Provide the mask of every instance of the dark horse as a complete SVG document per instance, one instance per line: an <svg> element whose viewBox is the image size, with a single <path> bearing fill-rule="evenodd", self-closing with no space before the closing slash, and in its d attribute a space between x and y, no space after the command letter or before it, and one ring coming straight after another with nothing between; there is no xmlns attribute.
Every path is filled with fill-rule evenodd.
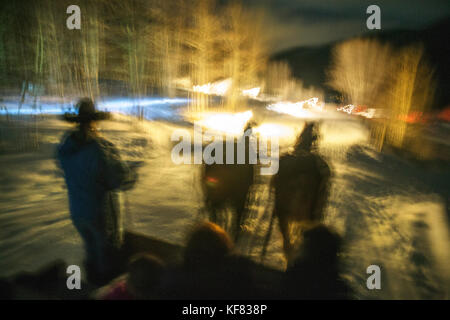
<svg viewBox="0 0 450 320"><path fill-rule="evenodd" d="M237 241L243 224L247 215L247 201L250 189L254 182L254 164L249 164L249 153L250 148L249 138L244 136L240 139L245 139L245 145L246 159L245 164L237 164L237 152L239 143L235 140L234 143L234 160L233 164L226 164L226 147L225 142L223 147L224 155L224 164L204 164L201 179L201 184L203 191L205 208L209 214L210 221L220 225L226 229L229 219L228 215L224 215L227 209L231 209L232 213L231 222L231 230L227 230L234 236L234 240ZM246 130L251 128L248 126Z"/></svg>
<svg viewBox="0 0 450 320"><path fill-rule="evenodd" d="M328 165L323 158L312 150L314 144L317 139L317 129L314 123L307 123L304 128L297 141L293 152L284 155L280 158L279 165L279 171L272 179L271 183L274 190L275 199L274 202L274 209L265 246L267 245L269 239L274 217L278 218L279 225L283 238L283 246L285 255L288 261L292 258L295 250L293 243L291 228L295 222L303 229L320 222L323 218L323 212L328 196L329 191L330 169Z"/></svg>

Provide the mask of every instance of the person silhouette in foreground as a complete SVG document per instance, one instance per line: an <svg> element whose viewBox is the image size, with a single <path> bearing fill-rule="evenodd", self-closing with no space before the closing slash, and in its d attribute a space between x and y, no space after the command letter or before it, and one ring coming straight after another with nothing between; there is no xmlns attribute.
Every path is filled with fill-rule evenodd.
<svg viewBox="0 0 450 320"><path fill-rule="evenodd" d="M89 282L103 284L116 275L120 259L120 251L123 240L122 222L118 195L117 190L132 188L138 175L132 170L121 159L118 151L112 143L99 136L96 127L96 121L108 119L108 114L97 111L93 101L88 98L83 98L77 103L78 115L65 114L65 120L77 124L77 128L68 132L63 138L57 150L57 157L64 174L68 190L70 212L73 223L80 234L84 243L86 252L86 258L85 262Z"/></svg>
<svg viewBox="0 0 450 320"><path fill-rule="evenodd" d="M205 222L196 226L189 235L184 252L182 264L171 270L170 282L167 286L166 298L175 299L222 299L239 298L247 293L242 290L247 290L249 278L245 263L242 263L240 258L233 253L234 245L229 236L221 227L216 224L209 222Z"/></svg>
<svg viewBox="0 0 450 320"><path fill-rule="evenodd" d="M182 295L187 297L192 294L192 298L197 299L210 298L219 298L225 289L222 282L222 268L226 263L226 259L232 252L234 245L226 231L216 224L210 222L206 222L195 227L188 238L184 253L184 258L182 267L184 278L181 283Z"/></svg>
<svg viewBox="0 0 450 320"><path fill-rule="evenodd" d="M303 232L303 240L299 248L298 255L286 271L285 285L286 297L290 299L351 299L351 292L348 286L339 276L339 260L338 256L341 251L342 239L336 232L321 224Z"/></svg>
<svg viewBox="0 0 450 320"><path fill-rule="evenodd" d="M100 300L129 300L158 299L161 291L161 287L165 272L165 263L157 257L150 254L142 253L132 257L128 265L128 272L125 277L121 277L108 286L97 295Z"/></svg>

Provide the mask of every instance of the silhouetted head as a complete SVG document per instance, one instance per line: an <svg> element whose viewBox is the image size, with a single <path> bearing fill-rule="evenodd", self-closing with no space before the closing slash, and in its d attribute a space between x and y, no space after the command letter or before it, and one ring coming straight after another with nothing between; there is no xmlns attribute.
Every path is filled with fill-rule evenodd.
<svg viewBox="0 0 450 320"><path fill-rule="evenodd" d="M219 263L222 259L230 253L233 247L233 244L228 235L221 227L213 223L207 222L201 224L195 228L189 237L185 251L184 262L187 267L202 268Z"/></svg>
<svg viewBox="0 0 450 320"><path fill-rule="evenodd" d="M342 241L341 237L334 231L324 225L320 224L308 230L303 233L303 239L299 249L299 255L294 263L294 267L298 263L312 265L319 269L324 268L332 268L336 267L338 260L338 254L340 253Z"/></svg>
<svg viewBox="0 0 450 320"><path fill-rule="evenodd" d="M251 120L249 121L248 121L244 129L244 133L248 130L253 130L258 125L256 121Z"/></svg>
<svg viewBox="0 0 450 320"><path fill-rule="evenodd" d="M318 139L318 137L317 126L315 122L306 122L301 134L298 137L294 147L295 151L299 151L302 150L310 152L313 146L313 145Z"/></svg>
<svg viewBox="0 0 450 320"><path fill-rule="evenodd" d="M130 259L128 269L129 273L128 280L128 284L131 291L138 297L147 297L158 288L165 270L165 264L158 258L150 254L137 254Z"/></svg>
<svg viewBox="0 0 450 320"><path fill-rule="evenodd" d="M92 125L96 121L105 120L109 118L109 113L103 112L97 110L95 104L92 99L86 97L78 100L76 105L77 113L76 115L69 113L64 114L64 120L71 122L79 123L81 127L88 127Z"/></svg>
<svg viewBox="0 0 450 320"><path fill-rule="evenodd" d="M96 120L96 108L94 102L89 98L81 98L77 103L76 108L78 112L78 122L82 123L89 122Z"/></svg>
<svg viewBox="0 0 450 320"><path fill-rule="evenodd" d="M11 283L8 280L4 279L0 279L0 299L3 300L12 300L14 295L13 294L13 287Z"/></svg>
<svg viewBox="0 0 450 320"><path fill-rule="evenodd" d="M341 237L335 232L329 228L323 225L318 225L303 233L303 241L300 247L299 256L295 259L293 264L287 269L287 275L285 284L289 298L304 299L348 299L350 291L345 282L340 279L338 261L341 248Z"/></svg>

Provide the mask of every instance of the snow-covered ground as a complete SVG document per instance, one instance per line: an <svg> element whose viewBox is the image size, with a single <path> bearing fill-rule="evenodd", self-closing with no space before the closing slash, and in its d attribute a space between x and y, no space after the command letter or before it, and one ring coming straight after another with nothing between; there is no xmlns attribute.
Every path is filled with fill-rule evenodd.
<svg viewBox="0 0 450 320"><path fill-rule="evenodd" d="M368 131L358 120L337 116L323 119L321 129L323 136L319 149L333 168L333 183L330 201L326 215L326 223L335 228L344 238L346 245L342 259L344 276L354 288L358 298L377 298L394 299L398 298L425 299L448 298L450 285L450 247L449 224L446 206L450 192L450 172L422 168L391 155L377 153L367 145ZM8 276L24 270L32 271L56 259L63 258L67 263L81 265L83 254L80 238L70 221L65 184L54 158L54 151L64 132L72 126L53 116L40 116L39 121L32 121L27 117L10 119L9 123L3 116L0 123L0 276ZM199 184L200 165L176 165L171 161L170 152L172 146L170 135L177 128L191 129L186 123L166 120L151 120L137 121L125 116L117 116L113 119L100 123L101 134L118 146L125 160L145 162L139 169L140 176L137 187L123 195L126 227L172 242L182 243L189 229L199 218L202 205ZM247 220L246 236L240 244L241 252L258 259L269 218L264 208L269 206L268 199L267 179L261 179L262 184L256 186L257 196L252 205L252 216ZM301 120L262 112L257 118L260 124L267 123L280 132L292 134L300 131L303 125ZM265 263L277 268L284 267L279 230L275 227ZM373 264L381 266L382 290L368 290L366 286L366 268ZM282 139L282 150L286 150L293 139Z"/></svg>

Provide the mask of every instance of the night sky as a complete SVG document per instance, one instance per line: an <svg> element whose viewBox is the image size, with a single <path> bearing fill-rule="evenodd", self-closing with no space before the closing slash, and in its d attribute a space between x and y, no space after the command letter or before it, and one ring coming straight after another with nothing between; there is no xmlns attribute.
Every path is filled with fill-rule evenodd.
<svg viewBox="0 0 450 320"><path fill-rule="evenodd" d="M257 7L261 6L266 8L269 15L267 25L270 36L270 46L274 52L294 46L309 45L316 45L334 41L367 32L366 23L367 15L366 10L369 5L376 4L381 8L381 24L382 30L395 29L418 29L444 18L450 16L450 0L383 0L379 1L367 0L243 0L250 6Z"/></svg>

